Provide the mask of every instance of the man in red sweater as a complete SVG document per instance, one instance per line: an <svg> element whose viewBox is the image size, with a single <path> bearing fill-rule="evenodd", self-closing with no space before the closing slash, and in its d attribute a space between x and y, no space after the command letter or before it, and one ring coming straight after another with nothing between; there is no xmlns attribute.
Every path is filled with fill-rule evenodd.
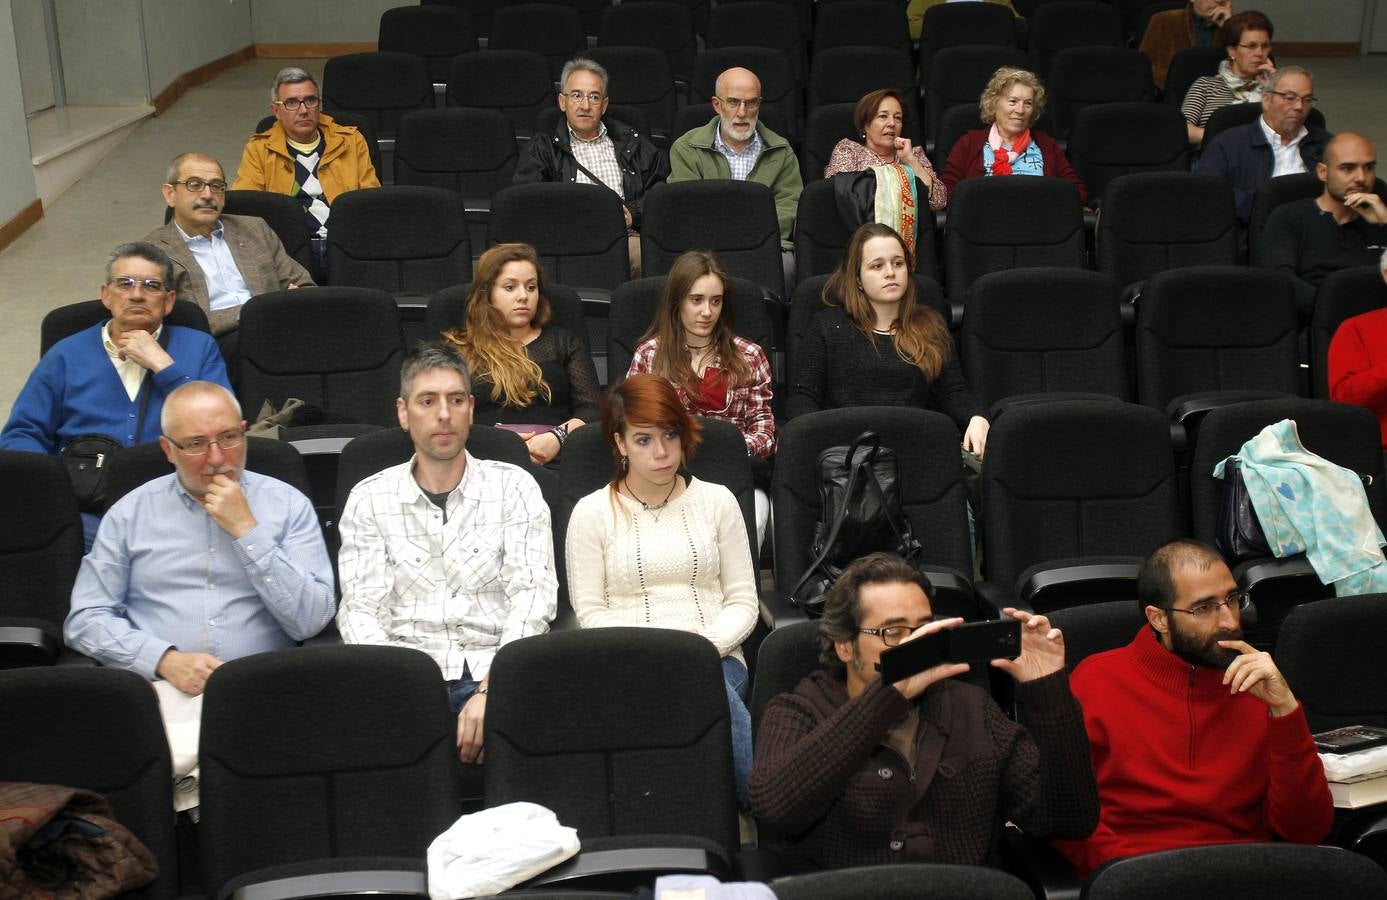
<svg viewBox="0 0 1387 900"><path fill-rule="evenodd" d="M1303 710L1269 655L1243 642L1239 614L1248 602L1217 551L1203 543L1181 540L1159 547L1145 562L1138 578L1138 596L1149 624L1125 647L1089 657L1076 670L1070 684L1083 709L1100 793L1100 825L1083 841L1053 841L1084 875L1110 859L1195 845L1282 840L1310 844L1324 839L1332 826L1333 804Z"/></svg>
<svg viewBox="0 0 1387 900"><path fill-rule="evenodd" d="M1331 401L1368 407L1379 417L1383 446L1387 450L1387 306L1346 319L1335 332L1328 349L1328 382ZM1379 273L1387 283L1387 251L1383 251L1378 264Z"/></svg>

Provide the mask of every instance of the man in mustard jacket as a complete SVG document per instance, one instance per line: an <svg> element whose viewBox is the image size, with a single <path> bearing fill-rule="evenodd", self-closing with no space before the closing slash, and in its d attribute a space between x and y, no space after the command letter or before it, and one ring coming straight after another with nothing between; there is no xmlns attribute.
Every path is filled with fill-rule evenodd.
<svg viewBox="0 0 1387 900"><path fill-rule="evenodd" d="M381 186L365 140L356 128L340 125L320 111L321 98L318 86L310 74L294 66L278 71L271 88L271 110L277 120L268 130L252 135L245 146L233 189L265 191L289 195L304 204L307 228L314 237L314 250L321 255L326 237L330 206L339 194L354 190Z"/></svg>

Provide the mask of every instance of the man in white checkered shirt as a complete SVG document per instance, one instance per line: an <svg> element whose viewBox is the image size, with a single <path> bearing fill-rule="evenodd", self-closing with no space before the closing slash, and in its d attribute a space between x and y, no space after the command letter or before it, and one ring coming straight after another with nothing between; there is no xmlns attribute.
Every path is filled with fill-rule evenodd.
<svg viewBox="0 0 1387 900"><path fill-rule="evenodd" d="M482 761L483 725L490 667L497 648L515 639L545 632L556 613L557 589L549 511L533 478L517 466L473 457L465 451L474 405L466 363L454 350L426 344L411 352L403 364L397 410L401 427L409 431L416 453L410 461L365 478L351 491L340 520L339 575L343 593L336 622L345 642L413 647L428 653L441 667L458 724L458 747L463 762Z"/></svg>

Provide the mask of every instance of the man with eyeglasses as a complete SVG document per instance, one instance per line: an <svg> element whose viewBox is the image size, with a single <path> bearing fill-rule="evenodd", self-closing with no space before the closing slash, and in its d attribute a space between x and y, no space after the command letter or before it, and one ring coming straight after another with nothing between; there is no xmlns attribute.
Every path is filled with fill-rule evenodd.
<svg viewBox="0 0 1387 900"><path fill-rule="evenodd" d="M176 472L150 481L118 500L104 517L93 549L83 560L73 588L71 610L64 625L65 643L105 665L131 670L148 679L166 681L186 695L201 695L210 676L223 662L256 653L291 647L323 630L334 614L334 580L325 544L311 501L298 490L276 479L246 470L246 426L234 395L222 385L197 380L174 391L162 407L160 444Z"/></svg>
<svg viewBox="0 0 1387 900"><path fill-rule="evenodd" d="M1147 623L1127 646L1088 657L1076 669L1071 683L1083 710L1101 797L1101 823L1087 840L1053 842L1085 874L1111 859L1170 849L1224 843L1283 841L1314 844L1330 833L1334 807L1304 712L1270 656L1243 641L1239 614L1249 603L1216 549L1192 540L1177 540L1158 548L1144 563L1138 574L1138 601Z"/></svg>
<svg viewBox="0 0 1387 900"><path fill-rule="evenodd" d="M158 434L158 419L166 397L177 387L192 380L206 380L230 387L222 357L213 338L199 330L163 324L175 301L171 261L159 247L143 242L118 245L109 257L99 298L111 317L58 341L43 355L14 402L9 419L0 433L0 448L58 455L77 436L103 434L127 446L153 440ZM83 513L88 545L95 533L97 516Z"/></svg>
<svg viewBox="0 0 1387 900"><path fill-rule="evenodd" d="M291 196L303 203L308 231L314 238L314 250L322 263L331 203L344 192L381 186L365 140L356 128L340 124L320 111L321 97L317 83L307 71L293 66L279 70L271 86L269 108L277 121L268 129L253 135L246 144L232 189L267 191Z"/></svg>
<svg viewBox="0 0 1387 900"><path fill-rule="evenodd" d="M178 155L169 166L162 190L165 201L173 212L171 221L147 235L146 240L161 247L173 262L174 276L172 286L180 298L198 303L208 315L213 335L224 336L237 326L242 305L253 296L266 292L315 285L309 271L286 254L283 244L266 222L257 216L222 215L227 185L220 162L204 154L192 152Z"/></svg>
<svg viewBox="0 0 1387 900"><path fill-rule="evenodd" d="M1267 79L1261 94L1262 115L1249 124L1230 128L1219 134L1204 148L1197 167L1199 173L1217 175L1229 181L1233 188L1238 219L1245 225L1249 220L1253 198L1258 188L1272 177L1315 170L1332 135L1327 130L1306 122L1316 100L1311 75L1300 66L1287 66L1278 70Z"/></svg>
<svg viewBox="0 0 1387 900"><path fill-rule="evenodd" d="M716 80L712 106L717 115L706 125L689 131L674 141L670 151L670 183L699 179L731 179L757 182L770 188L775 203L788 284L793 273L793 233L799 196L803 189L799 163L787 140L769 129L758 119L762 100L760 80L751 70L738 67L723 71Z"/></svg>
<svg viewBox="0 0 1387 900"><path fill-rule="evenodd" d="M1272 210L1263 233L1257 258L1264 267L1279 269L1291 276L1302 319L1308 319L1313 311L1316 293L1330 273L1344 269L1372 265L1387 246L1387 205L1376 191L1376 154L1374 145L1361 135L1344 131L1329 141L1315 170L1324 187L1318 196L1288 202Z"/></svg>
<svg viewBox="0 0 1387 900"><path fill-rule="evenodd" d="M1098 821L1098 796L1079 707L1069 689L1062 634L1043 616L1007 609L1008 614L1022 622L1022 652L1016 660L994 659L990 665L1014 678L1024 724L1011 721L984 690L956 679L970 669L967 664L942 664L895 683L883 683L876 668L886 648L960 625L962 619L933 617L929 582L914 567L892 554L876 553L850 563L828 592L819 630L820 660L831 668L817 671L767 705L757 733L756 760L748 785L753 812L761 822L790 837L797 863L833 867L915 862L985 865L994 854L993 841L1006 820L1042 838L1087 836Z"/></svg>
<svg viewBox="0 0 1387 900"><path fill-rule="evenodd" d="M649 139L617 119L607 116L609 74L595 61L580 57L569 60L561 71L558 105L564 116L552 135L538 133L521 152L512 180L517 184L545 182L573 182L605 186L621 199L627 233L631 278L641 276L639 232L643 196L655 185L665 180L670 169L663 153Z"/></svg>

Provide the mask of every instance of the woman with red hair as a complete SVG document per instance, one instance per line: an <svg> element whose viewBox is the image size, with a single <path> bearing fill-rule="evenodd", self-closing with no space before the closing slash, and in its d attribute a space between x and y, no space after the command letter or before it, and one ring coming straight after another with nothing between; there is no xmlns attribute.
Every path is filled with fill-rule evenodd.
<svg viewBox="0 0 1387 900"><path fill-rule="evenodd" d="M733 754L739 802L746 808L746 782L751 766L751 724L745 704L748 677L741 644L751 633L759 613L756 579L745 523L735 497L724 487L679 474L700 443L699 424L685 409L674 387L660 376L632 375L609 390L602 403L602 427L613 450L613 476L609 485L580 499L570 518L565 547L569 593L580 627L629 626L674 628L704 635L722 656L732 727Z"/></svg>

